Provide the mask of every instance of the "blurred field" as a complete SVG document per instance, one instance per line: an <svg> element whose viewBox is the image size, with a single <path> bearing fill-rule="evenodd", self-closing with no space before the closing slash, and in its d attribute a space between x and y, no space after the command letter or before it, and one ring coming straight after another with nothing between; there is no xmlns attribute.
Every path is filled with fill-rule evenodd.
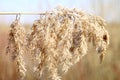
<svg viewBox="0 0 120 80"><path fill-rule="evenodd" d="M87 11L88 12L95 14L102 17L109 22L106 28L108 31L110 35L110 42L109 49L108 49L103 62L100 65L99 60L99 55L91 48L88 52L88 54L81 59L77 64L70 68L70 69L66 75L64 76L62 80L120 80L120 8L120 0L74 0L74 2L69 0L36 0L32 2L33 1L25 0L18 0L14 1L8 0L1 0L0 3L0 12L9 11L13 12L15 11L19 12L23 11L24 12L29 11L27 12L32 12L49 11L49 9L52 9L59 5L62 5L69 8L74 8L74 7L79 9L79 8ZM7 15L0 15L0 80L17 80L17 76L16 69L10 58L10 55L6 55L5 53L5 49L7 45L8 40L8 36L10 25L8 22L12 22L15 18L14 14L13 16ZM29 67L33 65L29 62L30 57L29 54L24 55L27 56L29 56L24 60L28 63L28 67L26 68L30 71L27 71L27 76L26 80L35 80L33 76L34 75L31 70L33 70ZM21 18L22 23L24 23L28 22L30 23L28 24L24 24L25 27L28 28L33 25L29 21L33 22L35 17L33 14L34 18L32 16L28 16L28 15L23 17L23 14ZM38 20L38 16L37 14L37 18Z"/></svg>
<svg viewBox="0 0 120 80"><path fill-rule="evenodd" d="M120 30L120 24L108 24L108 26L106 28L108 31L110 35L110 45L104 60L101 65L99 62L99 59L97 54L92 51L94 50L89 50L88 53L88 55L84 56L82 60L80 61L70 69L66 75L65 75L63 80L120 80L120 63L120 35L119 37ZM15 70L15 68L11 62L10 60L10 56L5 54L5 50L7 43L9 28L9 26L5 25L0 25L0 80L16 80L17 73L16 75ZM31 73L28 73L28 80L34 80L34 78L30 77Z"/></svg>

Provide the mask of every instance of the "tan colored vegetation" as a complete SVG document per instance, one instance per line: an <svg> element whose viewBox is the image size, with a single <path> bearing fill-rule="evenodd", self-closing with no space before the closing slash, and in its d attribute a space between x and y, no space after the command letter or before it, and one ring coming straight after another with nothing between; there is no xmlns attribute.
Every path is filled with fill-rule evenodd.
<svg viewBox="0 0 120 80"><path fill-rule="evenodd" d="M19 20L17 20L12 23L10 32L9 37L9 41L7 49L7 53L11 54L14 61L16 61L18 68L19 77L17 77L21 80L24 80L26 75L26 66L24 61L23 58L24 53L30 54L34 57L32 57L33 65L33 71L35 75L35 77L39 80L41 80L43 75L48 74L48 79L55 80L61 80L62 76L68 71L70 67L79 61L83 56L87 54L88 48L89 43L92 43L93 46L100 55L100 61L102 61L104 56L104 52L105 52L109 44L109 35L105 28L104 27L106 26L105 21L101 18L97 16L92 15L82 11L74 9L70 9L62 8L50 12L46 12L46 14L45 15L41 15L40 19L35 21L30 32L25 32L24 26L23 28Z"/></svg>

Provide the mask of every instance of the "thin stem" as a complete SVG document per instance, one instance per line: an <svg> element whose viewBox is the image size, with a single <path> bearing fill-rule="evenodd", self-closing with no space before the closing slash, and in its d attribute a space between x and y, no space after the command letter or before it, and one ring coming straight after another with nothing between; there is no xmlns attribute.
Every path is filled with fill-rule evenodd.
<svg viewBox="0 0 120 80"><path fill-rule="evenodd" d="M0 12L0 15L18 15L16 14L25 15L45 15L47 13L35 12Z"/></svg>

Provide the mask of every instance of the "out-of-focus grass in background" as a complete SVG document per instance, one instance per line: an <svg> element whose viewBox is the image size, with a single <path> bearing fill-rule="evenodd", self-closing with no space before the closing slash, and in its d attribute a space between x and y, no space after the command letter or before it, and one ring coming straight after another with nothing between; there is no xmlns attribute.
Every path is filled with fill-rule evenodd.
<svg viewBox="0 0 120 80"><path fill-rule="evenodd" d="M38 13L38 11L43 11L51 9L57 5L59 5L59 4L69 8L77 7L79 9L83 8L84 9L88 12L91 12L100 16L101 16L106 19L108 24L106 28L108 31L110 35L110 44L109 49L108 49L103 62L101 63L103 64L99 64L99 59L97 53L95 53L93 49L92 49L88 51L88 55L84 56L77 64L72 67L64 77L63 79L66 80L120 80L120 39L120 0L78 0L72 1L68 0L64 1L60 0L50 0L52 1L44 0L38 0L39 3L35 3L35 1L33 4L36 4L38 9L39 10L35 9ZM10 60L10 56L6 56L5 51L6 45L7 47L9 29L10 25L11 22L14 21L15 16L4 16L0 15L0 80L16 80L16 77L15 68L11 62ZM20 8L20 4L17 6L15 5L15 1L13 2L9 0L8 1L6 0L6 4L10 6L9 7L5 6L5 2L4 0L0 0L0 5L3 4L0 7L0 11L11 11L9 8L11 5L14 6L16 6L16 9L12 10L12 11L16 11L18 10L18 12L20 11L19 8L23 9L23 11L27 10L33 12L35 7L31 9L31 10L23 7L22 5ZM22 17L24 19L22 19L25 27L30 27L32 23L32 21L28 21L31 19L27 19ZM29 76L33 73L28 73L28 80L33 80L35 79L31 76ZM27 2L24 4L32 5L32 2L33 1L28 0L24 1ZM30 16L23 16L26 17L32 17ZM21 4L23 0L21 0ZM29 22L27 23L24 22ZM14 3L13 5L12 4L13 3ZM2 8L3 7L5 8ZM7 8L9 9L6 9ZM39 16L38 17L39 19ZM11 19L8 19L9 18Z"/></svg>

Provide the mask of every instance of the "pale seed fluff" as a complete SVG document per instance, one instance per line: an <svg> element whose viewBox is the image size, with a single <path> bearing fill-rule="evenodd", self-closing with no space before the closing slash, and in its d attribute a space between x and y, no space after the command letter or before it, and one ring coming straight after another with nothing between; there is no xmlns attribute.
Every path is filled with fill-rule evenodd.
<svg viewBox="0 0 120 80"><path fill-rule="evenodd" d="M11 25L11 27L9 35L9 39L8 46L6 52L6 53L11 55L13 61L16 63L18 76L18 80L25 80L26 74L25 61L24 63L23 56L25 52L26 54L26 48L25 50L26 46L26 33L23 27L19 21L20 20L15 20Z"/></svg>
<svg viewBox="0 0 120 80"><path fill-rule="evenodd" d="M42 79L43 80L45 79L41 77L46 74L46 71L48 73L47 78L49 80L62 80L62 78L60 74L64 75L70 68L72 66L79 61L82 57L86 55L88 50L88 43L91 42L96 49L97 52L101 54L100 58L102 62L102 60L103 56L102 56L106 50L109 44L109 35L106 29L105 28L105 21L101 18L97 16L92 15L80 10L74 9L61 8L53 11L47 12L43 15L40 16L40 19L36 20L33 25L32 28L28 34L27 32L27 36L24 32L23 33L20 24L17 23L12 30L13 31L16 31L11 33L13 34L9 36L11 37L9 40L9 47L11 46L16 49L15 51L9 50L9 48L8 47L7 52L9 52L13 54L18 57L18 60L17 60L19 64L20 73L25 73L26 71L25 67L24 62L22 59L22 55L24 54L24 49L22 48L25 48L27 53L32 55L33 67L33 71L35 75L35 76L38 80ZM21 76L24 76L25 78L25 74ZM26 45L23 43L27 43Z"/></svg>

